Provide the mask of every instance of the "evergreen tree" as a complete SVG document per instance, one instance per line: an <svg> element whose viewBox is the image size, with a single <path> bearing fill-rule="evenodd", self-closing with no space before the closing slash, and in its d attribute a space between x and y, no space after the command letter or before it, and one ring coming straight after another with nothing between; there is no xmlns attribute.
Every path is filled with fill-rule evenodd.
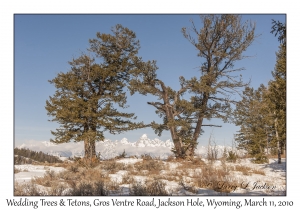
<svg viewBox="0 0 300 210"><path fill-rule="evenodd" d="M273 72L272 73L273 79L269 83L269 93L267 97L269 101L269 111L272 117L273 124L274 126L277 143L278 159L278 163L281 163L281 156L283 148L285 148L286 144L286 25L278 21L277 22L273 20L273 25L271 33L275 33L275 36L279 35L278 39L280 43L279 50L276 54L277 59L276 60L276 64Z"/></svg>
<svg viewBox="0 0 300 210"><path fill-rule="evenodd" d="M240 126L240 130L238 132L235 136L235 140L236 140L240 149L245 149L253 157L255 157L255 161L260 163L268 161L267 156L270 138L272 133L272 129L273 129L270 125L268 115L268 109L267 104L265 100L267 89L264 85L260 85L260 87L256 90L247 86L243 92L243 96L241 101L236 104L236 108L234 112L234 121L237 126Z"/></svg>
<svg viewBox="0 0 300 210"><path fill-rule="evenodd" d="M198 31L193 21L191 31L196 37L189 33L187 28L182 29L183 36L193 44L198 51L198 57L205 59L200 68L200 74L188 80L181 76L179 80L181 87L178 91L166 86L163 81L158 79L156 73L157 67L155 61L144 63L140 63L140 67L135 73L135 79L130 82L131 93L138 92L142 94L151 94L158 97L159 101L147 103L157 108L156 113L163 118L163 123L152 122L152 127L159 135L164 130L169 130L175 146L174 150L176 157L182 157L193 156L195 148L203 126L216 126L203 124L203 119L220 118L226 122L229 118L231 109L230 104L234 102L230 98L238 89L246 85L241 78L234 75L235 72L243 70L243 68L234 68L235 62L244 58L243 53L253 41L255 37L254 32L255 28L254 24L242 23L240 15L202 15L201 19L204 26ZM188 91L191 96L189 99L184 99L184 94Z"/></svg>
<svg viewBox="0 0 300 210"><path fill-rule="evenodd" d="M235 124L241 127L239 132L236 136L236 140L241 148L245 149L260 162L266 160L265 155L265 147L267 150L267 155L270 147L273 151L276 147L278 156L278 163L281 163L281 154L286 145L286 29L285 24L273 20L273 25L271 33L275 33L275 35L279 35L278 39L280 43L279 50L276 54L277 58L275 68L272 74L274 79L269 82L267 89L262 85L256 90L247 87L244 92L242 99L236 106L235 115Z"/></svg>
<svg viewBox="0 0 300 210"><path fill-rule="evenodd" d="M56 138L50 140L55 143L64 143L73 140L76 142L84 141L85 158L89 159L96 157L95 142L104 140L104 132L107 131L113 134L121 133L125 131L144 127L143 123L136 123L132 121L136 118L133 113L120 112L120 109L126 108L126 95L124 89L130 78L130 71L135 67L135 63L138 59L137 54L140 47L139 42L136 38L135 33L128 29L120 25L116 25L112 30L112 34L97 33L97 38L90 40L90 47L88 54L83 54L70 62L71 70L65 73L60 73L53 79L48 82L55 85L56 89L55 94L46 101L46 109L49 116L53 117L52 121L58 122L61 127L51 132Z"/></svg>

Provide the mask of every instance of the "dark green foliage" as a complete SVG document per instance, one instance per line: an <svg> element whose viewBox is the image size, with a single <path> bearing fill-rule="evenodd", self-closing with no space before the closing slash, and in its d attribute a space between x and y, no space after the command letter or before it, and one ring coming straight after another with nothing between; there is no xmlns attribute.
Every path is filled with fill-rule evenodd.
<svg viewBox="0 0 300 210"><path fill-rule="evenodd" d="M254 157L253 162L259 164L269 163L269 160L267 156L262 154L256 154Z"/></svg>
<svg viewBox="0 0 300 210"><path fill-rule="evenodd" d="M118 159L121 159L126 157L127 155L125 151L125 148L124 151L121 153L123 154L121 154L114 158Z"/></svg>
<svg viewBox="0 0 300 210"><path fill-rule="evenodd" d="M14 160L14 164L30 164L34 161L41 162L43 163L47 161L49 163L62 163L62 162L58 157L46 154L40 151L41 152L38 152L23 148L19 149L20 148L15 148L14 151L14 156L15 154Z"/></svg>
<svg viewBox="0 0 300 210"><path fill-rule="evenodd" d="M235 163L238 157L236 153L233 151L228 151L228 156L226 158L227 161L230 162Z"/></svg>
<svg viewBox="0 0 300 210"><path fill-rule="evenodd" d="M140 47L135 35L131 30L120 25L116 25L112 30L112 34L97 33L97 38L90 40L89 54L83 54L70 62L71 70L65 73L61 72L53 79L49 81L57 89L54 95L46 101L46 108L48 115L52 117L52 121L60 123L60 128L50 132L56 137L52 142L57 143L64 143L73 140L76 142L84 141L85 153L85 157L90 159L96 156L95 146L95 142L104 140L104 132L106 131L115 134L134 129L145 127L142 123L133 123L136 118L133 113L129 113L121 112L120 109L126 108L126 96L124 88L131 77L130 71L136 67L135 63L139 60L137 54Z"/></svg>
<svg viewBox="0 0 300 210"><path fill-rule="evenodd" d="M286 43L286 24L284 23L279 22L281 21L276 21L272 19L272 24L273 24L272 28L271 33L275 33L275 36L279 35L278 36L278 40L281 44L285 45Z"/></svg>
<svg viewBox="0 0 300 210"><path fill-rule="evenodd" d="M266 87L262 85L256 90L252 88L247 87L244 92L242 100L237 104L235 112L235 123L241 128L236 137L239 147L247 150L251 156L255 158L254 162L259 163L263 163L268 162L267 154L268 155L270 149L272 153L276 150L278 155L278 163L281 163L281 154L286 146L286 28L285 24L273 20L273 25L271 33L275 33L275 36L279 35L278 39L280 42L279 50L276 54L277 59L274 71L272 72L273 80L269 81L268 86Z"/></svg>
<svg viewBox="0 0 300 210"><path fill-rule="evenodd" d="M265 155L268 146L269 136L271 132L272 127L270 125L268 115L267 105L264 98L267 92L266 86L261 85L256 91L252 88L246 87L243 92L243 96L241 101L236 104L235 115L235 119L234 121L237 126L240 126L240 129L238 133L235 137L239 148L244 149L253 157L258 155L260 156Z"/></svg>
<svg viewBox="0 0 300 210"><path fill-rule="evenodd" d="M157 78L156 70L158 69L155 61L144 63L140 61L138 69L133 72L134 79L130 81L130 89L132 94L136 92L145 95L149 94L157 96L157 102L147 102L156 108L156 112L162 119L162 123L153 122L151 126L159 136L163 130L169 130L175 146L174 151L176 157L180 158L193 157L195 148L203 126L217 126L203 123L204 119L220 118L225 122L229 121L231 112L231 105L234 101L230 100L231 95L237 92L239 88L246 85L242 80L240 76L235 75L236 72L244 69L242 68L234 68L235 62L244 59L243 53L251 44L255 38L255 25L248 22L242 23L240 15L201 15L203 26L199 31L192 21L191 34L188 29L183 27L182 32L185 38L196 48L198 55L203 61L200 67L200 75L187 79L182 76L179 79L181 88L177 91L165 85L165 83Z"/></svg>
<svg viewBox="0 0 300 210"><path fill-rule="evenodd" d="M269 83L269 90L267 98L269 106L269 111L271 115L274 127L275 134L277 143L278 157L278 163L281 163L281 155L282 151L286 146L286 27L285 23L277 22L273 21L273 25L271 33L275 33L275 37L278 33L278 39L280 42L279 50L276 54L276 62L274 70L272 73L273 79Z"/></svg>

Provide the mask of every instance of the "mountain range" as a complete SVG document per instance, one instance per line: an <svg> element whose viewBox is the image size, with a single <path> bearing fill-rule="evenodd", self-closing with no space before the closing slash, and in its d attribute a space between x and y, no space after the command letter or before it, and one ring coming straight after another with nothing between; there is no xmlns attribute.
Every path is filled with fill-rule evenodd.
<svg viewBox="0 0 300 210"><path fill-rule="evenodd" d="M115 157L125 152L127 156L136 156L138 157L144 154L150 155L154 157L159 157L163 159L167 157L172 154L171 150L174 146L173 142L170 140L163 141L157 138L150 140L145 133L135 142L129 142L127 138L122 139L113 141L108 139L100 142L96 142L96 151L102 159L107 159ZM73 157L75 156L80 157L84 157L84 146L83 142L75 142L59 144L55 144L51 142L45 141L40 141L30 140L17 147L20 148L27 148L34 151L41 151L47 154L53 155L61 157ZM202 156L206 156L207 151L207 147L202 146L198 146L195 153ZM224 148L224 146L217 145L219 155L221 155Z"/></svg>

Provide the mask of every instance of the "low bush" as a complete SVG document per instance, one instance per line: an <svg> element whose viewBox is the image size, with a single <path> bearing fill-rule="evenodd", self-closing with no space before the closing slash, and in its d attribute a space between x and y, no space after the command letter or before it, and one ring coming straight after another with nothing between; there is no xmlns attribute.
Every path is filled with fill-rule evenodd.
<svg viewBox="0 0 300 210"><path fill-rule="evenodd" d="M36 184L32 181L33 182L19 184L18 182L15 183L14 188L14 196L43 196L48 195L40 190L39 190Z"/></svg>
<svg viewBox="0 0 300 210"><path fill-rule="evenodd" d="M145 160L140 162L136 162L134 165L134 168L139 171L144 170L148 170L150 174L151 173L159 173L159 171L165 169L165 166L163 162L161 161L151 159L149 160Z"/></svg>
<svg viewBox="0 0 300 210"><path fill-rule="evenodd" d="M262 154L259 154L255 155L254 159L251 161L257 164L260 164L269 163L269 161L268 157Z"/></svg>
<svg viewBox="0 0 300 210"><path fill-rule="evenodd" d="M165 188L166 184L163 181L156 179L152 180L149 180L145 182L145 184L140 183L142 182L134 182L130 188L130 195L135 196L167 196L169 195Z"/></svg>
<svg viewBox="0 0 300 210"><path fill-rule="evenodd" d="M232 163L236 163L236 162L238 158L237 154L233 151L228 151L228 155L226 159L227 161Z"/></svg>
<svg viewBox="0 0 300 210"><path fill-rule="evenodd" d="M128 166L127 166L123 163L119 163L114 160L108 160L106 161L102 161L100 165L99 165L101 169L105 170L111 173L113 173L120 170L126 170Z"/></svg>

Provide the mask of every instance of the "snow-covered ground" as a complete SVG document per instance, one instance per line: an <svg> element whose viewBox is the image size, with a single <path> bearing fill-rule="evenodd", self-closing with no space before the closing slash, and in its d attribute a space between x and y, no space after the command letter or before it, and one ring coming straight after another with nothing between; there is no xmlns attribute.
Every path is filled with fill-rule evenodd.
<svg viewBox="0 0 300 210"><path fill-rule="evenodd" d="M119 141L104 140L106 141L96 143L96 151L100 153L100 158L104 161L107 159L113 158L125 152L127 157L132 157L115 160L116 162L126 165L133 165L143 161L142 156L146 154L153 157L158 157L163 163L167 167L157 172L161 179L166 185L166 190L173 195L218 195L221 193L207 188L210 187L194 187L195 183L195 179L198 179L206 168L200 167L182 168L183 163L165 160L172 154L171 149L174 145L170 140L164 141L158 139L150 140L145 133L135 142L130 142L125 138ZM206 160L207 148L199 145L195 152L210 168L228 170L226 177L220 177L223 179L217 184L222 188L230 188L230 195L285 195L286 191L286 164L285 159L282 159L282 164L277 164L277 159L270 159L268 164L254 164L248 159L242 159L235 163L227 163L225 168L221 161L216 161L212 164ZM83 143L69 143L57 145L49 142L43 142L31 141L17 147L22 148L28 148L35 151L39 151L58 156L63 160L76 156L84 156ZM41 177L48 171L53 171L57 173L67 169L61 167L57 167L38 165L17 165L14 167L22 172L14 174L16 183L25 183L29 181L34 177ZM141 170L132 174L124 169L108 173L109 179L113 182L118 184L123 194L128 194L129 190L129 183L122 183L124 177L129 175L134 181L143 183L149 179L149 171L145 170ZM219 158L223 153L225 146L216 146ZM241 170L237 170L237 167L248 167L249 173L244 174ZM232 186L227 183L236 183ZM227 151L232 150L228 146ZM208 185L217 183L207 183ZM172 175L174 179L170 178Z"/></svg>
<svg viewBox="0 0 300 210"><path fill-rule="evenodd" d="M16 173L15 174L15 181L21 183L30 181L32 178L37 177L43 177L47 170L48 171L53 171L57 173L62 171L66 169L59 167L46 166L40 165L36 165L26 164L24 165L14 165L16 166L14 167L22 172Z"/></svg>
<svg viewBox="0 0 300 210"><path fill-rule="evenodd" d="M251 168L251 170L259 170L264 172L264 174L251 173L246 175L239 171L233 170L229 172L229 176L225 180L234 181L236 186L230 185L226 182L220 182L220 187L228 188L232 188L230 195L286 195L286 163L285 159L282 159L282 164L278 164L276 159L270 159L269 164L254 164L248 159L243 159L236 163L225 163L229 167L242 166ZM193 186L193 174L201 174L202 172L201 168L194 167L196 168L184 170L185 174L182 181L175 180L161 179L166 185L165 189L173 195L224 195L224 192L222 193L203 187L196 190L190 190ZM19 183L25 183L29 181L34 177L41 177L48 171L54 171L58 173L66 169L59 167L36 165L15 165L16 169L23 171L15 174L15 181ZM129 173L125 170L121 170L108 174L108 176L112 182L119 184L120 192L111 195L128 195L130 184L126 183L127 184L122 183L123 177ZM179 167L182 163L162 161L163 163L168 165L168 170L162 170L157 173L160 175L165 175L179 172L181 170ZM132 177L136 182L143 183L147 180L149 175L145 169ZM116 162L128 165L143 161L142 159L130 158L116 160ZM212 167L219 168L223 167L221 161L217 161L213 163Z"/></svg>

